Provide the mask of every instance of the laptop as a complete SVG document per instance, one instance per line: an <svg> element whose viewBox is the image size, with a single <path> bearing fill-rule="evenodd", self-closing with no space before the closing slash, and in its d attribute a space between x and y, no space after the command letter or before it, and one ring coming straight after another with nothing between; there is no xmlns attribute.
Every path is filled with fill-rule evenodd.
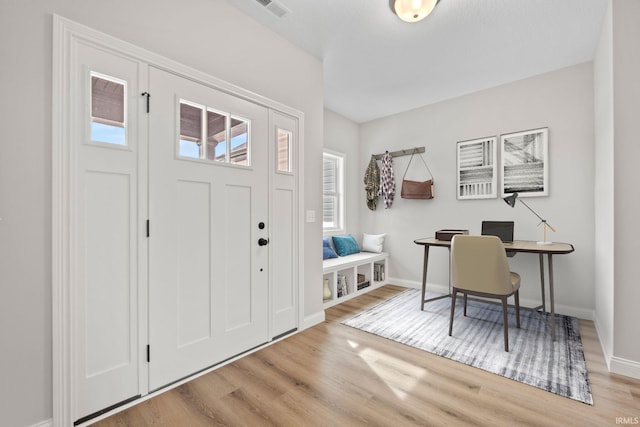
<svg viewBox="0 0 640 427"><path fill-rule="evenodd" d="M499 237L503 243L512 243L514 234L514 221L482 221L482 226L481 235L491 235Z"/></svg>

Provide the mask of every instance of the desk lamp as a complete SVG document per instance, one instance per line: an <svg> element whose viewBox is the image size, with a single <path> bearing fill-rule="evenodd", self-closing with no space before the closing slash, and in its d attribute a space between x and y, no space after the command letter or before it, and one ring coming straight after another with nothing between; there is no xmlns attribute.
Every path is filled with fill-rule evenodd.
<svg viewBox="0 0 640 427"><path fill-rule="evenodd" d="M552 244L553 242L547 241L546 237L547 231L547 227L554 232L556 231L552 226L529 206L522 200L518 199L521 203L525 205L531 212L539 218L543 227L543 240L537 242L537 244L544 245ZM517 197L519 193L515 192L509 196L508 196L503 199L510 207L515 207Z"/></svg>

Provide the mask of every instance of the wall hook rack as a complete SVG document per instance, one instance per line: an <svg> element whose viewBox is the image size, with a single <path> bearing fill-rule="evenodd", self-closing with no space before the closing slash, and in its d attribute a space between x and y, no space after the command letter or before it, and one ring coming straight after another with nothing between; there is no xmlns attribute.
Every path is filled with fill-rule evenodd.
<svg viewBox="0 0 640 427"><path fill-rule="evenodd" d="M421 147L417 147L406 149L391 152L390 154L393 158L401 156L409 155L413 154L424 153L425 151L425 147L423 146ZM381 153L383 154L376 154L371 156L377 160L381 160L383 156L386 153Z"/></svg>

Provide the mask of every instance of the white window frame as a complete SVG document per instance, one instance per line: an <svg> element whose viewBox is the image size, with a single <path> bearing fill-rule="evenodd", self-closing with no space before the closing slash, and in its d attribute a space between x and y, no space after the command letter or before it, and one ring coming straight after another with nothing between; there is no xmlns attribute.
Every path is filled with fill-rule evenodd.
<svg viewBox="0 0 640 427"><path fill-rule="evenodd" d="M323 201L325 196L335 197L335 201L336 211L334 225L325 226L324 215L324 202L323 205L322 217L323 223L323 234L327 235L344 233L346 229L345 226L346 221L345 202L345 176L346 154L331 150L325 149L323 153ZM324 160L336 161L336 191L328 193L324 191Z"/></svg>

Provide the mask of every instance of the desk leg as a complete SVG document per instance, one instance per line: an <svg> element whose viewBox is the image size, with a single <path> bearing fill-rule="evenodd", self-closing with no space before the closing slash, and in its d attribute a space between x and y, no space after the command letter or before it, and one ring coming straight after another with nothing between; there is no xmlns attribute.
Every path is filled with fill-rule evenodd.
<svg viewBox="0 0 640 427"><path fill-rule="evenodd" d="M539 256L540 272L541 288L542 312L546 312L546 308L545 287L544 264L544 257L542 253L540 253Z"/></svg>
<svg viewBox="0 0 640 427"><path fill-rule="evenodd" d="M449 266L449 272L448 291L450 297L452 294L452 283L451 278L452 274L451 261L451 248L449 245L448 249L448 253L449 257L448 256Z"/></svg>
<svg viewBox="0 0 640 427"><path fill-rule="evenodd" d="M429 250L429 245L425 245L424 247L423 270L422 285L421 302L421 311L425 310L424 309L426 289L427 275L428 260Z"/></svg>
<svg viewBox="0 0 640 427"><path fill-rule="evenodd" d="M550 318L551 322L551 331L554 342L556 338L555 331L555 319L554 296L553 273L552 255L550 252L548 256L549 284L551 316Z"/></svg>

